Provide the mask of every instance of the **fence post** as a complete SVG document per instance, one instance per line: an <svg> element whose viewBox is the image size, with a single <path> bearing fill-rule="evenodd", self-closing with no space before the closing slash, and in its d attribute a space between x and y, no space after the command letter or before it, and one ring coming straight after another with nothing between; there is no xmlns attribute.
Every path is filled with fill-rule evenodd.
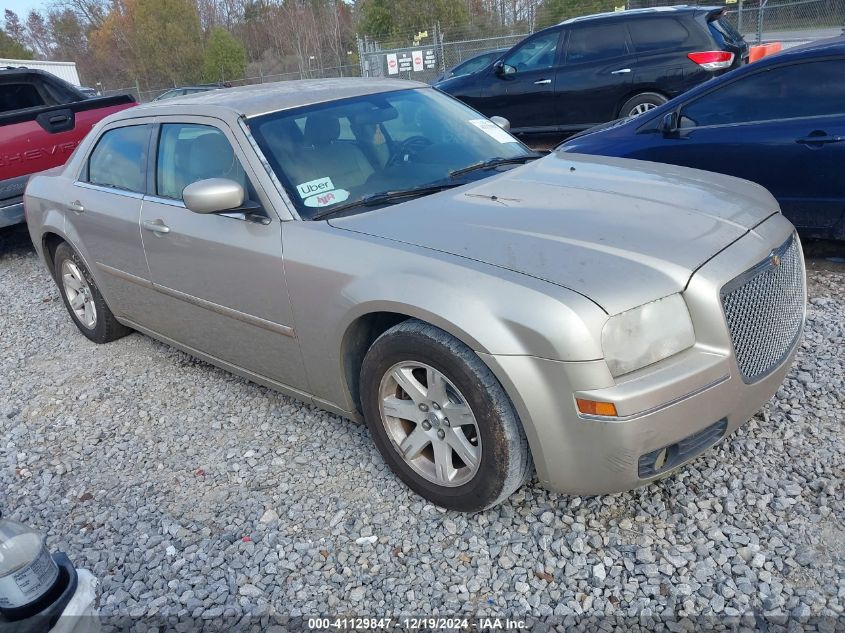
<svg viewBox="0 0 845 633"><path fill-rule="evenodd" d="M758 16L757 27L757 44L762 44L762 38L764 19L764 13L766 5L768 0L763 0L760 4Z"/></svg>
<svg viewBox="0 0 845 633"><path fill-rule="evenodd" d="M135 82L135 86L138 97L138 102L141 103L142 101L140 88L139 84L139 80L136 78Z"/></svg>
<svg viewBox="0 0 845 633"><path fill-rule="evenodd" d="M738 0L737 24L737 30L742 36L743 14L743 0Z"/></svg>
<svg viewBox="0 0 845 633"><path fill-rule="evenodd" d="M435 45L438 46L439 44L440 54L440 63L441 71L445 73L446 67L444 37L443 33L438 22L436 26L436 34Z"/></svg>
<svg viewBox="0 0 845 633"><path fill-rule="evenodd" d="M360 70L361 70L361 77L366 77L367 75L365 71L365 65L364 46L361 37L356 34L356 41L358 53Z"/></svg>

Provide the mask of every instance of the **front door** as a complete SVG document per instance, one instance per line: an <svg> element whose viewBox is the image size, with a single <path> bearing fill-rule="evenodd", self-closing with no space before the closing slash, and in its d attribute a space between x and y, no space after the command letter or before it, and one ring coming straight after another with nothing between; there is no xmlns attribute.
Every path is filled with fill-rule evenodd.
<svg viewBox="0 0 845 633"><path fill-rule="evenodd" d="M196 117L190 122L170 122L163 118L155 133L155 184L144 200L141 215L141 232L153 282L160 297L153 329L160 334L240 368L299 390L307 391L307 384L284 277L281 234L282 223L253 185L254 180L245 171L237 149L238 145L230 130L220 121ZM261 223L239 213L197 214L187 209L182 200L182 191L188 184L210 178L227 178L241 183L250 199L263 205L266 216Z"/></svg>
<svg viewBox="0 0 845 633"><path fill-rule="evenodd" d="M139 226L142 199L146 184L147 160L151 123L125 122L105 130L97 141L75 181L63 195L66 206L66 232L80 249L110 308L117 317L127 317L144 312L151 292L149 285L149 272L143 249Z"/></svg>
<svg viewBox="0 0 845 633"><path fill-rule="evenodd" d="M499 68L494 72L488 94L485 99L484 113L489 116L498 115L509 119L512 131L552 127L557 125L555 107L555 66L558 60L560 31L556 30L540 33L530 38L507 54Z"/></svg>
<svg viewBox="0 0 845 633"><path fill-rule="evenodd" d="M845 85L828 79L845 71L845 59L786 64L741 77L683 105L680 109L680 132L673 138L661 139L653 146L630 157L672 163L725 173L756 182L767 188L778 200L785 216L808 235L830 238L845 219L845 180L841 176L845 158Z"/></svg>
<svg viewBox="0 0 845 633"><path fill-rule="evenodd" d="M565 62L557 71L556 82L558 115L562 125L577 129L587 127L617 118L622 103L631 95L637 60L628 41L627 29L620 23L571 26L566 45Z"/></svg>

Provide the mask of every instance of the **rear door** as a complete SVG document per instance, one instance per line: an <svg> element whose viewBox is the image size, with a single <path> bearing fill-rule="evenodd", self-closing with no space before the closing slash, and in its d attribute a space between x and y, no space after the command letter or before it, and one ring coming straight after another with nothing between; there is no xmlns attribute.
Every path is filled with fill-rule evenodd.
<svg viewBox="0 0 845 633"><path fill-rule="evenodd" d="M490 87L485 102L485 114L503 116L509 120L513 131L552 127L557 125L557 114L555 106L555 78L560 49L560 29L541 32L529 38L505 55L501 71L492 75Z"/></svg>
<svg viewBox="0 0 845 633"><path fill-rule="evenodd" d="M637 59L631 48L624 22L598 22L570 25L565 50L565 62L557 71L555 81L557 98L556 108L560 125L572 129L580 129L617 118L619 106L630 94Z"/></svg>
<svg viewBox="0 0 845 633"><path fill-rule="evenodd" d="M829 237L836 226L845 220L845 180L842 176L845 159L845 84L829 78L845 76L845 58L808 61L769 67L727 83L680 107L681 130L677 138L666 139L633 157L685 165L729 174L757 182L767 188L780 202L784 214L807 234Z"/></svg>
<svg viewBox="0 0 845 633"><path fill-rule="evenodd" d="M152 119L136 119L117 123L105 128L95 144L72 186L62 193L66 207L66 231L73 241L82 246L83 253L111 309L116 315L132 318L144 314L152 293L146 259L143 251L139 226L141 204L146 184L146 168Z"/></svg>
<svg viewBox="0 0 845 633"><path fill-rule="evenodd" d="M307 387L284 277L281 233L283 224L254 185L255 180L244 168L245 161L235 137L222 121L203 117L162 117L154 133L152 181L144 198L141 219L141 232L153 282L158 293L155 306L150 308L149 327L157 333L247 371L302 391ZM188 184L210 178L226 178L241 183L249 199L262 205L265 222L256 222L239 213L197 214L185 208L181 192Z"/></svg>
<svg viewBox="0 0 845 633"><path fill-rule="evenodd" d="M635 92L657 92L671 99L710 77L709 73L690 60L686 55L690 52L710 50L711 46L706 35L694 20L683 20L680 15L655 14L638 16L628 21L627 26L633 47L637 57L632 80ZM622 113L623 117L629 113Z"/></svg>

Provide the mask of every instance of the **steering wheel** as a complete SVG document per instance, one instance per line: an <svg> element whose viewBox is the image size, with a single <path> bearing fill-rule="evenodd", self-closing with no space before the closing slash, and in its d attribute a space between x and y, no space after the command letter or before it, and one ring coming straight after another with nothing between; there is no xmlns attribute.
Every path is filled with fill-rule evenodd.
<svg viewBox="0 0 845 633"><path fill-rule="evenodd" d="M431 140L420 135L414 135L397 144L395 151L392 153L385 166L390 167L405 163L409 157L414 155L433 144Z"/></svg>

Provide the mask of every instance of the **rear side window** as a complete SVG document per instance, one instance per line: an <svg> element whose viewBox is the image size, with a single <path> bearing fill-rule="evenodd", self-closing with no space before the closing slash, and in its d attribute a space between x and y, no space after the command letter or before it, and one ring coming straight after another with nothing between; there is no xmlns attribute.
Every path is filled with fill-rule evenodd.
<svg viewBox="0 0 845 633"><path fill-rule="evenodd" d="M605 25L585 26L575 28L570 32L567 48L567 55L566 60L568 64L600 61L623 56L628 54L626 26L619 24L603 24Z"/></svg>
<svg viewBox="0 0 845 633"><path fill-rule="evenodd" d="M692 102L681 110L681 126L686 128L774 120L845 114L845 82L831 81L831 77L845 77L845 60L824 60L779 67L742 78L712 92Z"/></svg>
<svg viewBox="0 0 845 633"><path fill-rule="evenodd" d="M186 186L198 181L213 178L225 178L240 183L249 194L250 190L244 170L225 134L217 128L211 126L195 124L162 124L160 133L156 172L156 193L163 197L182 200L182 192Z"/></svg>
<svg viewBox="0 0 845 633"><path fill-rule="evenodd" d="M99 185L136 192L143 193L145 186L146 160L149 131L149 125L137 125L112 129L105 132L100 138L89 158L88 169L88 182Z"/></svg>
<svg viewBox="0 0 845 633"><path fill-rule="evenodd" d="M629 22L628 27L634 49L638 53L670 49L680 47L688 40L690 35L686 27L677 20L670 17L658 17L646 19L633 20Z"/></svg>
<svg viewBox="0 0 845 633"><path fill-rule="evenodd" d="M44 106L45 102L34 85L26 83L10 83L8 84L0 84L0 112L6 112L21 109Z"/></svg>

